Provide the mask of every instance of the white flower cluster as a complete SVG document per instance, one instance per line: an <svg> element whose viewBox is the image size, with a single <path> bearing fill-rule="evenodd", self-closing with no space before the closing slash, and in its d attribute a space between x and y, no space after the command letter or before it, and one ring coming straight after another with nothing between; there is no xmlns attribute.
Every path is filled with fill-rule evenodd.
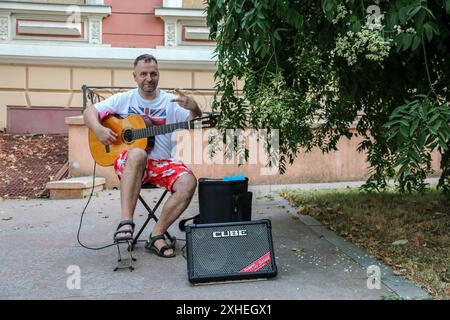
<svg viewBox="0 0 450 320"><path fill-rule="evenodd" d="M384 39L382 30L371 30L364 26L359 32L348 31L345 35L336 37L336 46L331 55L336 55L345 59L350 67L354 65L361 56L370 61L382 61L389 56L390 44Z"/></svg>
<svg viewBox="0 0 450 320"><path fill-rule="evenodd" d="M335 18L332 21L333 24L336 24L340 21L338 20L343 20L347 14L351 14L352 12L351 10L349 11L348 12L345 6L346 5L340 4L337 7L337 14Z"/></svg>
<svg viewBox="0 0 450 320"><path fill-rule="evenodd" d="M402 26L398 25L396 25L392 28L396 31L397 36L398 35L401 33L406 33L417 34L416 28L410 27L406 29L402 29Z"/></svg>

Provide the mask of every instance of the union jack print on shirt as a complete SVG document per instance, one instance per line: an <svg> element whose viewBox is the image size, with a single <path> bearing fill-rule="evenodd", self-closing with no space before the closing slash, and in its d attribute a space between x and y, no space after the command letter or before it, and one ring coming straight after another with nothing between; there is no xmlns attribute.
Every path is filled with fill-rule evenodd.
<svg viewBox="0 0 450 320"><path fill-rule="evenodd" d="M145 115L149 116L151 120L153 125L164 125L166 122L166 109L161 107L157 108L142 107L136 106L130 106L128 109L128 114L134 114Z"/></svg>

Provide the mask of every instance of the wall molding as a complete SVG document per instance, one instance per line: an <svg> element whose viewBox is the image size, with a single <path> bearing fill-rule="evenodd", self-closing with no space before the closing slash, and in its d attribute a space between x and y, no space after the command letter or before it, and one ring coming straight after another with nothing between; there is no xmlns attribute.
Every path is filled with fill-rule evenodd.
<svg viewBox="0 0 450 320"><path fill-rule="evenodd" d="M190 46L214 46L214 42L204 38L204 31L197 31L197 34L190 39L187 38L185 34L185 27L195 28L206 30L209 36L209 30L206 24L206 13L204 9L183 8L177 7L163 7L161 8L155 8L155 16L160 17L164 22L165 33L164 37L165 41L164 46L167 47Z"/></svg>
<svg viewBox="0 0 450 320"><path fill-rule="evenodd" d="M192 18L205 19L206 21L206 13L204 9L186 8L163 7L159 8L155 8L155 14L156 16L165 17L169 17L181 19Z"/></svg>
<svg viewBox="0 0 450 320"><path fill-rule="evenodd" d="M49 14L47 13L61 14L66 13L70 8L75 6L79 8L81 14L89 15L87 14L109 15L111 12L111 6L101 4L97 0L98 4L72 5L74 4L47 3L34 3L24 2L4 1L0 1L0 11L6 11L18 13L40 13Z"/></svg>
<svg viewBox="0 0 450 320"><path fill-rule="evenodd" d="M72 66L107 68L131 68L134 59L140 54L147 53L154 55L158 60L161 69L174 69L210 71L215 71L215 64L216 60L213 56L213 48L205 47L145 48L114 48L102 46L60 45L40 45L4 43L0 43L0 64L39 65Z"/></svg>
<svg viewBox="0 0 450 320"><path fill-rule="evenodd" d="M88 4L80 5L66 4L44 3L9 2L0 1L0 43L43 43L51 41L56 41L62 44L66 42L83 43L91 45L100 45L102 42L102 20L111 14L111 6L107 6L103 5L103 0L90 0ZM29 32L20 32L20 25L21 21L34 21L40 31L35 33ZM80 37L74 37L68 41L67 34L73 34L73 30L79 30Z"/></svg>

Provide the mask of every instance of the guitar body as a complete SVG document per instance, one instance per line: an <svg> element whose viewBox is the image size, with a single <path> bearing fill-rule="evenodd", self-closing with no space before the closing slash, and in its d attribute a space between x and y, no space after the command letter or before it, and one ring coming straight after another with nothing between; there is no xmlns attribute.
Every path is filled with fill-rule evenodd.
<svg viewBox="0 0 450 320"><path fill-rule="evenodd" d="M154 146L154 137L138 139L127 142L123 135L126 129L138 129L145 128L151 125L150 122L146 122L140 115L130 115L124 119L113 115L109 115L101 121L102 125L110 129L116 133L118 137L115 143L107 146L100 142L92 130L89 130L89 144L91 155L98 164L102 166L112 166L117 157L125 150L129 150L133 148L139 148L145 150Z"/></svg>

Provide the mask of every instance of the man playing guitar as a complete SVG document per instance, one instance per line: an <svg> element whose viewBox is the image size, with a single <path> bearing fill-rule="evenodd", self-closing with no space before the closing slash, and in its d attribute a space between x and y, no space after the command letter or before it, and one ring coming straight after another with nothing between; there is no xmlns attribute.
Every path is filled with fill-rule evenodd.
<svg viewBox="0 0 450 320"><path fill-rule="evenodd" d="M172 223L182 214L189 204L196 189L197 181L191 170L182 163L171 158L171 152L175 144L171 137L171 133L155 136L155 146L147 151L137 148L123 151L116 159L114 165L115 171L120 179L121 211L121 221L114 236L114 241L128 240L132 239L134 229L133 216L142 183L150 183L166 189L172 193L164 205L159 220L155 225L150 237L149 246L158 255L164 257L171 257L175 256L173 248L167 245L164 234ZM202 112L194 100L178 91L179 96L173 99L169 94L158 88L159 73L157 60L152 55L144 54L135 59L133 75L138 87L127 92L116 94L107 99L87 108L84 113L84 120L86 124L100 141L106 146L113 144L119 136L112 130L102 125L100 116L108 113L123 116L137 114L149 119L156 125L168 124L191 120L201 116Z"/></svg>

